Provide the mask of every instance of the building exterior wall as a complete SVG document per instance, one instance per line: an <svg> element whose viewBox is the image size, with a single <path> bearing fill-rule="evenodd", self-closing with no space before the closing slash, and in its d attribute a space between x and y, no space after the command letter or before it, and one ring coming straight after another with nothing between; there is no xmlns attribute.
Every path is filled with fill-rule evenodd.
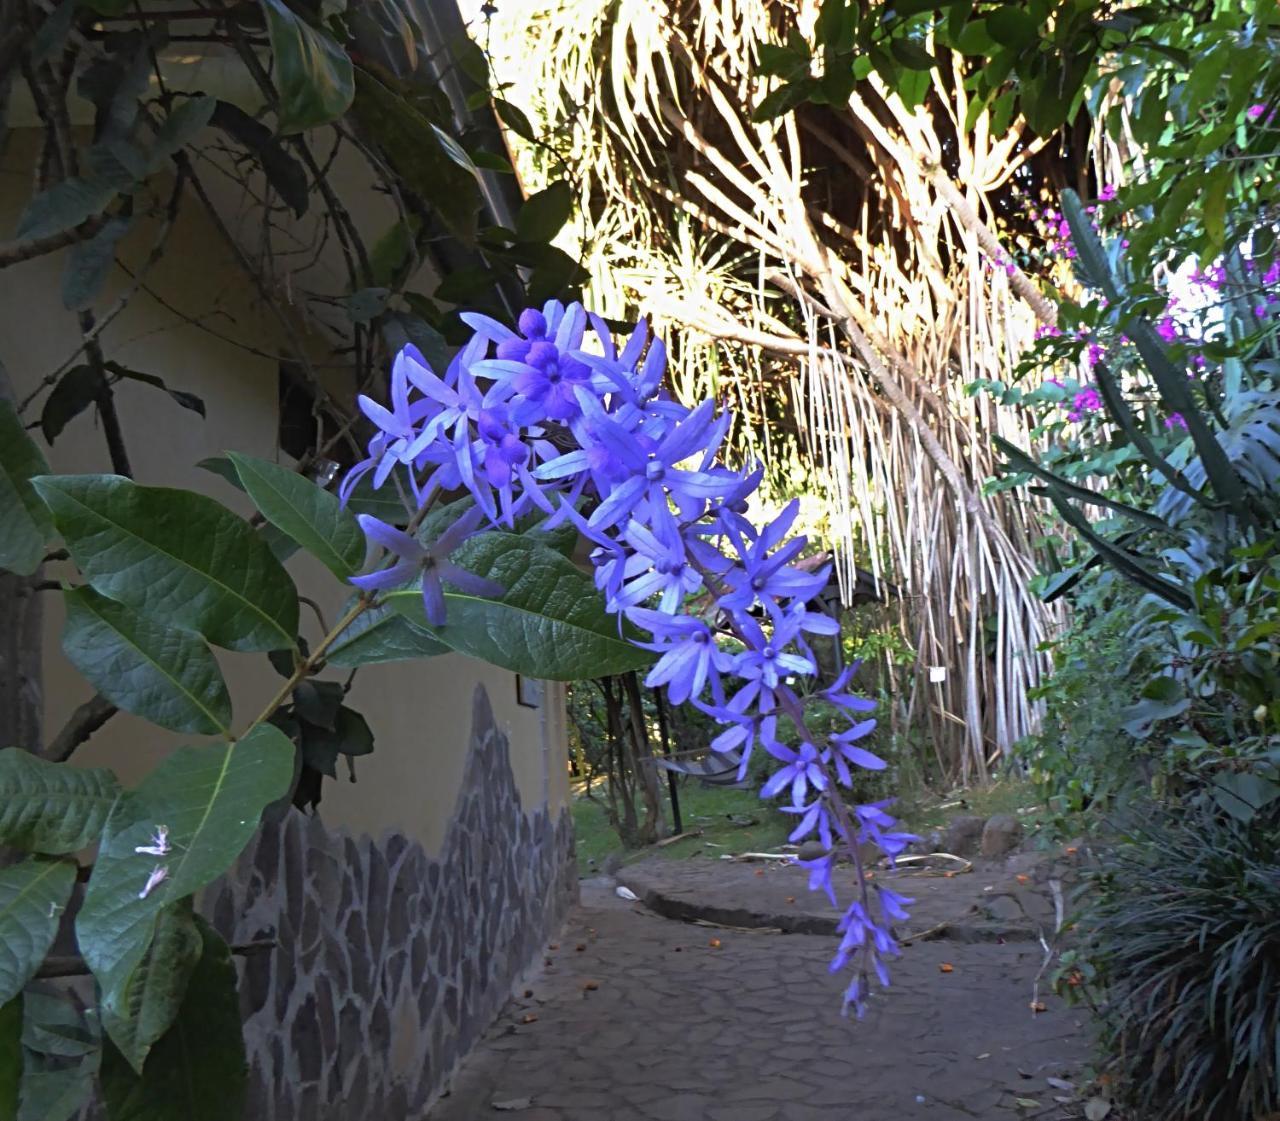
<svg viewBox="0 0 1280 1121"><path fill-rule="evenodd" d="M515 675L460 656L362 667L347 702L365 715L375 736L375 753L358 761L358 781L328 780L315 817L292 810L268 823L235 870L206 897L206 906L232 939L274 938L277 950L246 960L242 989L255 1080L250 1118L321 1117L352 1121L414 1116L498 1010L514 980L559 923L576 884L568 811L567 746L562 687L549 686L538 709L517 704ZM161 257L146 271L146 289L164 293L165 306L138 290L100 334L106 355L204 399L208 415L203 421L152 387L125 381L115 387L125 438L137 482L202 490L243 514L251 511L244 496L196 464L229 448L276 459L279 329L257 304L252 287L202 212L190 205L181 210ZM0 355L20 401L72 355L81 338L76 316L57 302L65 256L59 253L28 261L1 274ZM72 765L112 767L125 783L135 782L179 742L192 742L121 713L76 752ZM45 609L44 678L46 741L93 691L60 653L61 604L54 594ZM58 473L110 471L106 446L91 409L72 420L46 455ZM217 652L242 728L280 685L263 656ZM35 133L16 129L0 159L0 225L12 229L29 194ZM347 593L319 564L300 552L287 565L299 588L333 620ZM145 224L128 234L122 253L140 268L150 255L156 228ZM381 214L364 215L362 195L375 210L385 204L353 183L345 198L360 221L376 228ZM123 273L114 277L99 303L106 310L133 286ZM320 633L304 605L304 636L313 641ZM316 362L334 361L320 338L314 337ZM48 580L73 574L57 563L45 567ZM228 339L252 340L253 353Z"/></svg>

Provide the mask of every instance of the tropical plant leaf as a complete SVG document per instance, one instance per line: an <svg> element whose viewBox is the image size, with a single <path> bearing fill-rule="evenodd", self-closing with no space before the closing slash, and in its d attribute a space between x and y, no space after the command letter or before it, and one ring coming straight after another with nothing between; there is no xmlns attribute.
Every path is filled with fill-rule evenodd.
<svg viewBox="0 0 1280 1121"><path fill-rule="evenodd" d="M244 146L258 161L269 184L293 211L297 218L306 213L309 199L307 174L302 165L284 147L278 138L264 125L228 102L219 101L211 118L211 123Z"/></svg>
<svg viewBox="0 0 1280 1121"><path fill-rule="evenodd" d="M229 868L257 829L263 809L284 795L293 780L295 745L276 727L263 723L239 741L204 747L183 747L172 753L133 791L122 796L110 816L76 927L81 952L104 992L126 992L151 943L162 908L202 889ZM162 855L138 850L155 847L158 827L167 826L167 853ZM155 870L163 869L163 878L147 887Z"/></svg>
<svg viewBox="0 0 1280 1121"><path fill-rule="evenodd" d="M131 221L128 217L113 217L103 224L94 236L73 246L69 254L62 282L62 297L64 308L75 311L82 310L90 306L100 293L115 260L116 247L119 241L130 229Z"/></svg>
<svg viewBox="0 0 1280 1121"><path fill-rule="evenodd" d="M1061 515L1099 554L1105 561L1132 581L1185 610L1192 606L1191 597L1179 587L1150 570L1131 554L1095 532L1084 517L1072 504L1064 492L1051 483L1045 490Z"/></svg>
<svg viewBox="0 0 1280 1121"><path fill-rule="evenodd" d="M247 1073L236 984L236 971L228 946L199 916L194 920L202 941L201 955L192 973L175 1023L151 1050L150 1059L140 1076L114 1046L108 1045L104 1055L101 1078L103 1096L111 1121L242 1121L247 1085Z"/></svg>
<svg viewBox="0 0 1280 1121"><path fill-rule="evenodd" d="M572 194L569 183L564 180L558 180L542 190L532 195L524 202L517 217L516 232L521 241L534 241L549 242L567 222L572 211Z"/></svg>
<svg viewBox="0 0 1280 1121"><path fill-rule="evenodd" d="M382 150L388 162L413 190L430 203L447 226L466 243L474 241L480 196L476 177L459 166L443 150L433 124L410 101L364 70L358 68L355 73L356 91L353 112L367 134Z"/></svg>
<svg viewBox="0 0 1280 1121"><path fill-rule="evenodd" d="M164 1035L178 1015L190 977L201 956L202 939L188 904L180 903L163 908L156 917L154 934L146 953L127 984L121 988L100 990L99 1011L105 1030L128 1063L140 1074L151 1047Z"/></svg>
<svg viewBox="0 0 1280 1121"><path fill-rule="evenodd" d="M291 579L252 528L211 498L179 489L141 487L120 476L42 476L34 481L84 578L101 594L173 624L194 629L216 644L233 650L258 651L294 646L298 623L298 598Z"/></svg>
<svg viewBox="0 0 1280 1121"><path fill-rule="evenodd" d="M1164 403L1182 416L1215 494L1247 521L1252 520L1243 484L1191 393L1185 369L1178 369L1170 359L1162 341L1148 320L1138 315L1129 315L1122 325L1138 351L1153 379ZM1106 258L1106 254L1082 202L1073 190L1062 191L1062 208L1071 230L1073 242L1087 277L1101 289L1111 304L1121 304L1123 294Z"/></svg>
<svg viewBox="0 0 1280 1121"><path fill-rule="evenodd" d="M554 680L573 680L619 673L649 665L653 657L629 643L616 617L607 614L591 579L553 549L518 535L490 531L473 537L452 555L452 562L508 589L500 599L484 599L445 588L449 620L440 628L426 626L420 591L412 587L391 593L388 601L453 649L528 676Z"/></svg>
<svg viewBox="0 0 1280 1121"><path fill-rule="evenodd" d="M416 659L450 652L450 648L391 606L383 604L369 609L359 615L327 653L329 664L344 668L370 664Z"/></svg>
<svg viewBox="0 0 1280 1121"><path fill-rule="evenodd" d="M231 451L227 456L235 467L242 484L264 517L323 563L337 577L344 580L358 572L364 563L366 543L355 517L343 508L336 497L294 471L276 464Z"/></svg>
<svg viewBox="0 0 1280 1121"><path fill-rule="evenodd" d="M48 511L30 483L32 478L47 473L49 467L42 454L26 433L13 407L8 401L0 399L0 527L0 566L20 575L29 575L38 568L53 527Z"/></svg>
<svg viewBox="0 0 1280 1121"><path fill-rule="evenodd" d="M1076 485L1041 466L1038 462L1001 436L993 436L993 443L1006 458L1016 471L1030 474L1054 486L1065 495L1078 501L1094 504L1115 510L1154 529L1164 530L1168 527L1163 520L1147 511L1110 498L1104 494Z"/></svg>
<svg viewBox="0 0 1280 1121"><path fill-rule="evenodd" d="M170 389L164 380L156 375L127 368L118 363L109 361L105 365L113 373L124 379L132 380L158 388L169 396L174 402L187 409L198 413L202 418L206 418L206 410L203 400L196 395L185 391Z"/></svg>
<svg viewBox="0 0 1280 1121"><path fill-rule="evenodd" d="M150 170L159 170L169 158L190 142L199 131L210 124L218 103L214 98L201 94L197 94L182 101L167 116L156 133L150 152Z"/></svg>
<svg viewBox="0 0 1280 1121"><path fill-rule="evenodd" d="M74 178L64 180L31 198L20 219L14 236L20 240L44 238L73 229L92 217L102 213L119 192L119 184L112 178L93 176L86 178Z"/></svg>
<svg viewBox="0 0 1280 1121"><path fill-rule="evenodd" d="M343 47L328 34L307 24L280 0L260 0L266 17L274 64L274 75L280 100L277 108L279 132L289 134L326 124L343 116L351 105L355 92L352 62Z"/></svg>
<svg viewBox="0 0 1280 1121"><path fill-rule="evenodd" d="M0 749L0 843L27 851L53 855L76 852L97 840L121 792L114 773L105 768L80 768L41 759L19 748Z"/></svg>
<svg viewBox="0 0 1280 1121"><path fill-rule="evenodd" d="M72 663L105 697L120 708L174 731L201 734L229 734L232 711L230 698L217 663L204 641L193 632L166 626L84 586L65 592L67 616L62 636L62 649Z"/></svg>
<svg viewBox="0 0 1280 1121"><path fill-rule="evenodd" d="M0 1004L5 1004L18 995L37 972L56 936L62 916L75 884L77 866L68 860L40 857L34 857L0 870Z"/></svg>
<svg viewBox="0 0 1280 1121"><path fill-rule="evenodd" d="M87 364L81 364L73 367L64 373L46 398L41 413L40 424L45 439L52 445L70 421L92 405L102 396L105 384L100 370Z"/></svg>
<svg viewBox="0 0 1280 1121"><path fill-rule="evenodd" d="M1143 456L1173 487L1205 507L1214 508L1221 505L1204 495L1187 481L1184 475L1170 464L1156 449L1133 415L1114 376L1107 365L1098 361L1094 366L1095 380L1108 412Z"/></svg>
<svg viewBox="0 0 1280 1121"><path fill-rule="evenodd" d="M22 1076L17 1121L68 1121L80 1114L90 1097L94 1088L97 1065L95 1056L70 1067L51 1064L38 1064L29 1056Z"/></svg>

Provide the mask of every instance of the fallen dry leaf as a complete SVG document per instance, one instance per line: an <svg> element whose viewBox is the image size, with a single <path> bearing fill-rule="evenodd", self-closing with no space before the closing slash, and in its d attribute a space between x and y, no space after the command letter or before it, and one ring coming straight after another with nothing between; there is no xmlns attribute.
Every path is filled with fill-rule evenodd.
<svg viewBox="0 0 1280 1121"><path fill-rule="evenodd" d="M1040 1013L1046 1011L1046 1005L1042 1002L1034 1001L1029 1004L1030 1009L1035 1013Z"/></svg>
<svg viewBox="0 0 1280 1121"><path fill-rule="evenodd" d="M575 946L575 950L578 952L582 952L586 950L587 946L584 944L580 943Z"/></svg>
<svg viewBox="0 0 1280 1121"><path fill-rule="evenodd" d="M938 966L941 973L952 973L954 970L954 966L949 963L943 963Z"/></svg>
<svg viewBox="0 0 1280 1121"><path fill-rule="evenodd" d="M536 1013L526 1013L521 1019L521 1023L528 1024L538 1021L538 1017Z"/></svg>
<svg viewBox="0 0 1280 1121"><path fill-rule="evenodd" d="M709 947L714 948L720 948L722 944L720 939L716 938L711 938L708 943Z"/></svg>
<svg viewBox="0 0 1280 1121"><path fill-rule="evenodd" d="M677 946L673 947L673 952L682 952L683 948L682 946Z"/></svg>
<svg viewBox="0 0 1280 1121"><path fill-rule="evenodd" d="M589 991L594 991L599 989L600 985L598 981L592 980L588 980L583 983L583 989Z"/></svg>
<svg viewBox="0 0 1280 1121"><path fill-rule="evenodd" d="M1111 1103L1105 1099L1094 1097L1085 1102L1084 1109L1085 1118L1089 1121L1103 1121L1111 1111Z"/></svg>
<svg viewBox="0 0 1280 1121"><path fill-rule="evenodd" d="M559 943L552 942L548 944L548 949L553 951L559 949Z"/></svg>
<svg viewBox="0 0 1280 1121"><path fill-rule="evenodd" d="M492 1109L499 1111L515 1111L527 1109L532 1105L532 1098L528 1096L492 1102Z"/></svg>
<svg viewBox="0 0 1280 1121"><path fill-rule="evenodd" d="M759 877L763 877L764 873L764 869L756 869L754 874Z"/></svg>
<svg viewBox="0 0 1280 1121"><path fill-rule="evenodd" d="M1021 884L1025 884L1030 882L1030 877L1026 874L1017 874L1016 878L1017 882Z"/></svg>
<svg viewBox="0 0 1280 1121"><path fill-rule="evenodd" d="M789 904L796 904L796 897L786 897L786 902Z"/></svg>
<svg viewBox="0 0 1280 1121"><path fill-rule="evenodd" d="M529 989L525 989L523 993L524 998L530 998L534 996L533 990Z"/></svg>

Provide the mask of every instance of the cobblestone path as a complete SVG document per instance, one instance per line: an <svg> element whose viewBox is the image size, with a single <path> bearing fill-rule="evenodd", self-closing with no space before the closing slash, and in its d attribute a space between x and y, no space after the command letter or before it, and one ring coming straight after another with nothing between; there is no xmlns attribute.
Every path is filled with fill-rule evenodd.
<svg viewBox="0 0 1280 1121"><path fill-rule="evenodd" d="M1009 1121L1032 1117L1046 1121L1079 1116L1078 1107L1058 1106L1049 1079L1071 1078L1088 1059L1089 1039L1084 1014L1041 992L1046 1011L1032 1012L1033 983L1044 956L1036 941L982 942L922 941L909 946L894 971L894 984L861 1022L839 1016L842 981L826 972L834 943L830 937L715 928L662 918L615 897L609 883L590 880L561 940L547 950L546 964L454 1077L451 1091L429 1114L430 1121L470 1121L508 1117L515 1121Z"/></svg>

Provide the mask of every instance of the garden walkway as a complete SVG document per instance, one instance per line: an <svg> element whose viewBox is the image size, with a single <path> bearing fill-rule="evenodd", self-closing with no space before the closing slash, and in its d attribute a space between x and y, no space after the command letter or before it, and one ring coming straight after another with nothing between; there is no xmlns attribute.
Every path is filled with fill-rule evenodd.
<svg viewBox="0 0 1280 1121"><path fill-rule="evenodd" d="M1044 1011L1031 1010L1036 976L1045 957L1026 912L1053 911L1044 879L1002 865L949 879L916 877L914 889L934 931L908 946L894 973L893 989L875 1003L862 1023L839 1016L841 981L826 972L834 944L828 935L704 926L669 918L615 896L613 880L589 880L560 942L549 947L544 966L460 1070L429 1121L462 1121L509 1116L515 1121L954 1121L1080 1117L1080 1107L1054 1101L1071 1095L1059 1080L1077 1076L1089 1055L1086 1016L1038 988ZM711 882L737 878L736 900L754 900L754 921L767 921L774 912L805 914L822 925L822 908L807 913L802 871L726 863L649 860L622 873L651 905L698 899L715 906Z"/></svg>

